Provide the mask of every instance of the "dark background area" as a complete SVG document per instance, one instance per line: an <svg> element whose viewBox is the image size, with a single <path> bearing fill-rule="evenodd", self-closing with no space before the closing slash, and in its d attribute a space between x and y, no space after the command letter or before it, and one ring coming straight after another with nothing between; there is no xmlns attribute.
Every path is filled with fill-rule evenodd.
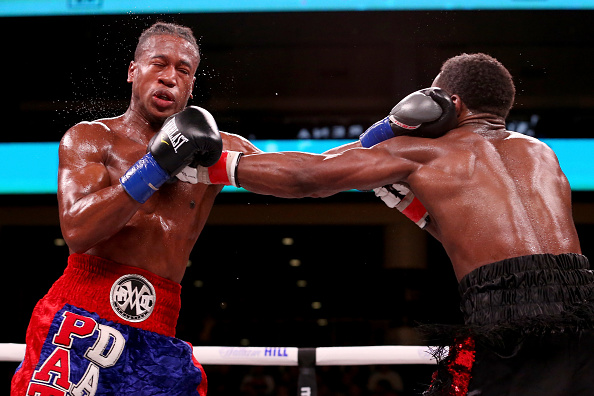
<svg viewBox="0 0 594 396"><path fill-rule="evenodd" d="M3 18L1 26L4 53L2 110L7 131L0 136L3 141L57 141L70 126L82 120L121 114L127 107L130 89L125 77L139 33L157 19L187 24L193 28L201 46L202 57L192 104L208 107L224 130L256 138L294 138L303 126L349 125L362 122L365 127L387 113L395 103L412 91L429 86L446 58L464 52L487 52L502 61L514 75L518 93L512 120L528 119L535 114L541 118L536 128L540 137L589 137L593 106L591 64L594 59L592 11L424 11L384 12L251 13L51 17Z"/></svg>
<svg viewBox="0 0 594 396"><path fill-rule="evenodd" d="M487 52L502 61L514 76L517 89L516 105L509 118L510 127L541 138L591 138L594 115L592 68L594 57L594 11L397 11L384 12L253 13L2 18L0 24L3 51L1 108L3 124L0 142L58 141L66 130L79 121L119 115L127 108L130 90L125 77L139 33L157 19L190 25L199 39L202 57L192 104L210 109L221 129L253 139L344 138L383 117L404 95L430 85L444 59L465 52ZM403 344L420 342L409 327L419 322L460 323L456 281L442 246L369 194L350 192L322 200L284 200L250 194L222 194L195 249L182 286L182 307L177 336L198 345L307 347ZM5 251L2 296L7 308L0 332L0 342L24 343L26 327L34 305L64 269L68 250L61 239L55 195L0 196L0 237ZM575 193L575 216L585 255L592 255L593 214L591 193ZM430 368L399 366L408 393L429 379ZM1 362L3 393L17 364ZM229 368L209 367L213 379ZM240 378L239 368L230 369Z"/></svg>

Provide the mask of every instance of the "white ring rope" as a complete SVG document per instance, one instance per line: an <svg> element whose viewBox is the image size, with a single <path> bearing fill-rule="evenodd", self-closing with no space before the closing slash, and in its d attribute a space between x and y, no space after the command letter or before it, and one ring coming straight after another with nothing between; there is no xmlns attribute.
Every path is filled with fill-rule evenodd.
<svg viewBox="0 0 594 396"><path fill-rule="evenodd" d="M436 364L436 361L430 352L430 347L424 346L360 346L358 347L322 347L316 348L316 365L320 366L341 365L372 365L379 364L383 365L390 364Z"/></svg>
<svg viewBox="0 0 594 396"><path fill-rule="evenodd" d="M422 346L354 346L352 347L322 347L314 348L316 352L316 366L363 365L436 364L435 360L430 353L430 347ZM194 347L193 351L196 358L202 365L294 366L298 366L298 353L300 348L292 347L235 347L211 346L209 347ZM0 343L0 361L21 362L25 353L25 344Z"/></svg>
<svg viewBox="0 0 594 396"><path fill-rule="evenodd" d="M25 353L25 344L0 343L0 361L15 362L19 362L23 360Z"/></svg>

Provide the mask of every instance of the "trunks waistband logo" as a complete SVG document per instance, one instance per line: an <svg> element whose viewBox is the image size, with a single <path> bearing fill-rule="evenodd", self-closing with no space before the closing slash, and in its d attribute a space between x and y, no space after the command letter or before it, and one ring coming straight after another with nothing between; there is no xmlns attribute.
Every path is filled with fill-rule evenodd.
<svg viewBox="0 0 594 396"><path fill-rule="evenodd" d="M112 286L110 294L110 304L115 313L122 319L132 322L140 322L145 320L152 314L156 300L156 294L152 284L147 279L140 275L136 274L127 274L116 280Z"/></svg>

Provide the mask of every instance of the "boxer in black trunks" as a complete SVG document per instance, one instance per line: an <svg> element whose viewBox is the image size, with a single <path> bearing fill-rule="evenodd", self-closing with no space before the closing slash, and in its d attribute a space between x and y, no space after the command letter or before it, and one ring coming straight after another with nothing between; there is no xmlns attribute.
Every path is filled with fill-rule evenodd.
<svg viewBox="0 0 594 396"><path fill-rule="evenodd" d="M386 138L386 122L393 128L391 118L372 126L360 140L321 154L288 152L245 155L233 166L228 167L234 179L249 191L283 197L325 197L348 189L374 190L391 206L399 206L403 195L417 199L427 212L428 218L418 215L413 219L443 244L459 281L466 324L451 334L457 338L427 394L458 395L594 395L594 377L585 373L594 369L594 356L591 352L593 319L592 291L594 278L587 259L583 256L572 216L571 189L554 153L547 145L536 139L506 130L505 120L514 102L515 89L511 75L501 63L486 54L463 54L446 60L432 85L449 93L455 106L457 123L448 133L431 139L418 137L414 127L406 135Z"/></svg>

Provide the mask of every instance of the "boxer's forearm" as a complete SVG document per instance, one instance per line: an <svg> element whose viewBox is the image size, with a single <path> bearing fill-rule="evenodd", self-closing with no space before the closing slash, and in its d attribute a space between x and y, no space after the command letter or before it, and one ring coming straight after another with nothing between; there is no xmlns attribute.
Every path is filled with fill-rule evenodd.
<svg viewBox="0 0 594 396"><path fill-rule="evenodd" d="M74 252L83 253L97 244L109 238L121 230L137 211L141 205L130 197L123 189L121 185L117 184L90 194L81 198L75 202L69 202L63 196L60 213L61 226L64 237L68 245Z"/></svg>
<svg viewBox="0 0 594 396"><path fill-rule="evenodd" d="M260 152L244 153L248 154L262 154L255 156L244 156L241 167L243 178L240 185L248 190L259 194L290 198L315 197L328 196L341 192L340 188L334 188L330 185L322 185L319 178L312 175L315 166L325 160L330 156L340 154L352 148L361 147L359 140L330 149L321 155L297 152L267 153Z"/></svg>
<svg viewBox="0 0 594 396"><path fill-rule="evenodd" d="M292 152L283 152L281 153L266 153L243 156L238 166L237 177L242 187L249 191L260 194L288 198L319 197L332 195L342 191L328 180L317 170L326 157L322 155Z"/></svg>

